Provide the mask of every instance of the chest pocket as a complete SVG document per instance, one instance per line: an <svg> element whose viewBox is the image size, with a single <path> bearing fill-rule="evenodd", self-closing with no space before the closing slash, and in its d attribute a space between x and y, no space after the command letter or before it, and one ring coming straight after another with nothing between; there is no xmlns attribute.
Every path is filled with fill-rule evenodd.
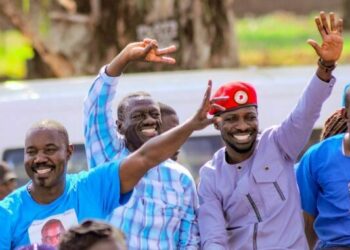
<svg viewBox="0 0 350 250"><path fill-rule="evenodd" d="M275 156L274 158L266 159L260 159L254 162L258 163L252 168L252 173L254 180L256 184L256 190L258 190L264 209L265 213L267 216L276 211L282 206L283 206L288 197L288 188L289 182L293 182L294 174L294 169L290 166L286 166L286 162L279 156Z"/></svg>
<svg viewBox="0 0 350 250"><path fill-rule="evenodd" d="M143 224L145 228L150 227L162 228L165 224L169 225L173 228L177 228L179 226L181 217L182 217L181 212L182 197L181 196L182 192L164 183L158 182L160 181L150 180L150 182L145 185L144 195L140 197L139 204L139 208L143 210L144 216Z"/></svg>

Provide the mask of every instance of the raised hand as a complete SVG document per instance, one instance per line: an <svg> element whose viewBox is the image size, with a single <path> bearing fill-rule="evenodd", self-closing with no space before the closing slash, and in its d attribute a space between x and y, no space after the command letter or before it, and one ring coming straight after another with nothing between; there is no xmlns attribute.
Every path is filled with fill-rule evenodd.
<svg viewBox="0 0 350 250"><path fill-rule="evenodd" d="M128 61L132 61L143 60L149 62L155 62L159 63L172 64L176 63L176 60L174 58L166 56L164 55L170 54L176 51L176 47L175 46L171 46L161 49L158 48L158 44L156 40L146 38L141 42L139 42L131 43L126 46L122 52L122 54L123 54L127 57Z"/></svg>
<svg viewBox="0 0 350 250"><path fill-rule="evenodd" d="M343 47L343 39L342 35L343 27L343 23L342 19L335 20L335 14L331 12L329 15L329 23L328 23L326 14L324 12L320 12L320 16L315 18L315 22L320 34L322 38L322 44L320 45L315 41L311 39L308 40L308 42L314 49L317 54L324 62L328 62L332 63L336 62L339 58L341 54Z"/></svg>
<svg viewBox="0 0 350 250"><path fill-rule="evenodd" d="M218 122L219 117L211 117L213 118L208 117L208 111L212 108L218 109L219 110L224 112L225 108L215 103L215 102L228 99L228 96L218 97L210 99L212 87L212 81L210 80L209 79L207 88L205 93L203 99L202 103L196 114L192 117L191 122L194 127L192 128L195 130L199 130L204 128L210 124Z"/></svg>
<svg viewBox="0 0 350 250"><path fill-rule="evenodd" d="M171 54L177 50L176 46L171 46L161 49L158 48L158 44L156 40L150 39L147 38L140 42L136 42L130 43L115 57L107 67L106 71L108 75L113 76L117 76L121 74L126 66L127 66L129 62L136 61L154 62L158 63L171 64L175 64L176 60L173 58L165 55Z"/></svg>

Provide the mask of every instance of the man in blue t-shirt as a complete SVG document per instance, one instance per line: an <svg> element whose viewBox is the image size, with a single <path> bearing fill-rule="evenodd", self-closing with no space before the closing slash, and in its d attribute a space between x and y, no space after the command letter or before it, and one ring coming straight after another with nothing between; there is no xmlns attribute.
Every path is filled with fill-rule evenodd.
<svg viewBox="0 0 350 250"><path fill-rule="evenodd" d="M67 163L72 154L73 149L69 142L68 134L66 130L60 123L49 120L44 120L33 125L26 134L24 159L25 169L31 180L28 184L17 190L0 202L0 250L13 249L20 246L36 243L42 243L44 238L50 238L50 242L56 242L55 238L72 226L90 218L105 219L117 207L127 201L133 188L144 174L151 168L172 156L186 140L194 130L199 130L214 122L216 118L209 119L206 115L211 106L219 106L210 102L211 81L209 83L201 107L192 118L168 132L151 139L121 161L115 160L100 166L88 172L83 172L76 174L66 174ZM151 48L145 47L146 52Z"/></svg>
<svg viewBox="0 0 350 250"><path fill-rule="evenodd" d="M305 154L301 160L297 170L297 179L300 191L302 206L304 213L306 234L308 238L310 249L314 247L317 241L316 249L350 249L350 132L349 128L350 122L350 90L346 87L344 97L345 107L341 111L346 120L347 126L347 132L333 136L311 147Z"/></svg>

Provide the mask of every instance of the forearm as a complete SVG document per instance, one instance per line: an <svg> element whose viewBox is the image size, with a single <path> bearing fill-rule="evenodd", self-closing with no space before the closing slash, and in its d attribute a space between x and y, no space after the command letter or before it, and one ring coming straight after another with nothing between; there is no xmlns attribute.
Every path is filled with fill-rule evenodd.
<svg viewBox="0 0 350 250"><path fill-rule="evenodd" d="M89 167L92 168L96 166L112 159L121 148L122 142L118 140L118 136L116 131L113 126L114 122L112 111L112 107L113 99L115 95L118 78L106 76L105 67L102 67L97 77L93 83L84 102L84 126L85 146Z"/></svg>
<svg viewBox="0 0 350 250"><path fill-rule="evenodd" d="M126 55L125 56L125 51L123 50L113 59L107 67L106 69L106 73L110 76L116 77L114 76L120 76L124 70L127 66L129 62Z"/></svg>
<svg viewBox="0 0 350 250"><path fill-rule="evenodd" d="M305 212L304 212L303 216L304 214L305 229L305 233L307 237L307 239L309 246L310 249L314 249L316 243L318 239L318 238L315 232L313 227L314 221L314 217Z"/></svg>

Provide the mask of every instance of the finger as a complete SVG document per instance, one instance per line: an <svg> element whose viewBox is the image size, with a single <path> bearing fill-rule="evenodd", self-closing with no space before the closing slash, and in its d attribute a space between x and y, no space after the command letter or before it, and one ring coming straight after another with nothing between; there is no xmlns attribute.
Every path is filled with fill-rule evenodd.
<svg viewBox="0 0 350 250"><path fill-rule="evenodd" d="M335 18L335 14L332 12L331 11L329 15L330 17L330 27L331 31L334 31L336 29Z"/></svg>
<svg viewBox="0 0 350 250"><path fill-rule="evenodd" d="M158 42L154 39L148 38L144 38L143 41L146 45L147 44L154 42L156 43Z"/></svg>
<svg viewBox="0 0 350 250"><path fill-rule="evenodd" d="M214 97L209 101L212 103L220 101L224 101L230 98L228 97L230 96L221 96L219 97Z"/></svg>
<svg viewBox="0 0 350 250"><path fill-rule="evenodd" d="M213 103L211 106L213 108L219 111L225 111L226 109L226 108L218 104Z"/></svg>
<svg viewBox="0 0 350 250"><path fill-rule="evenodd" d="M326 35L326 33L324 29L320 19L319 17L315 17L315 22L319 32L322 38Z"/></svg>
<svg viewBox="0 0 350 250"><path fill-rule="evenodd" d="M151 62L161 63L170 64L175 64L176 62L176 60L174 58L170 57L165 57L167 56L161 57L156 56L152 55L154 56L148 56L144 59L146 59L146 61Z"/></svg>
<svg viewBox="0 0 350 250"><path fill-rule="evenodd" d="M143 50L143 55L147 55L154 47L154 44L152 43L148 43L144 49Z"/></svg>
<svg viewBox="0 0 350 250"><path fill-rule="evenodd" d="M321 48L316 41L315 41L311 39L310 38L307 42L308 44L312 46L317 54L318 55L320 56L320 52Z"/></svg>
<svg viewBox="0 0 350 250"><path fill-rule="evenodd" d="M174 53L177 49L175 45L174 45L161 49L157 49L156 52L157 55L161 55Z"/></svg>
<svg viewBox="0 0 350 250"><path fill-rule="evenodd" d="M341 19L339 19L337 23L337 30L341 35L343 32L343 20Z"/></svg>
<svg viewBox="0 0 350 250"><path fill-rule="evenodd" d="M320 11L320 16L323 28L326 34L329 34L330 32L327 20L327 18L326 14L322 11L321 13Z"/></svg>

